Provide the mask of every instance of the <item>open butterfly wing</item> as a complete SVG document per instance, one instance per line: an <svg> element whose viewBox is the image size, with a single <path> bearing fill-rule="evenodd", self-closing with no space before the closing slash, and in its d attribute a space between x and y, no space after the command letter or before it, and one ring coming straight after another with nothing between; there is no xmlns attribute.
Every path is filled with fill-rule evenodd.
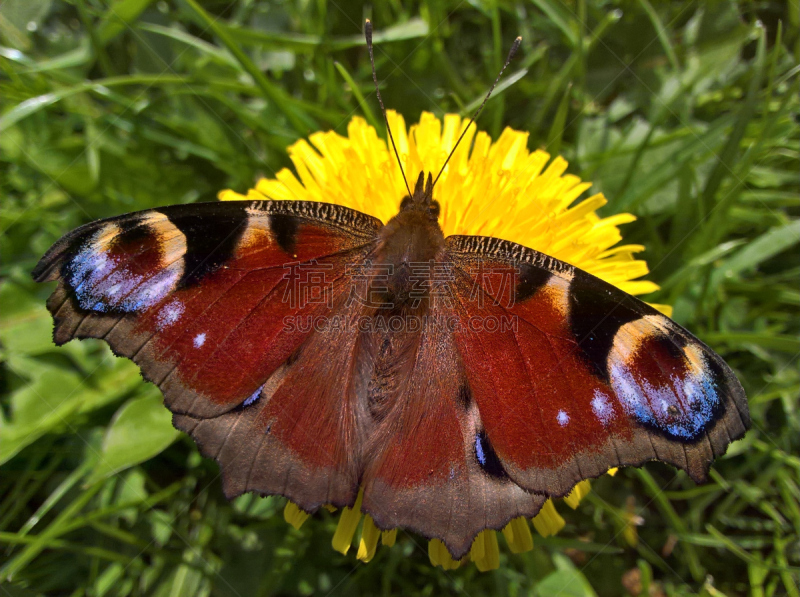
<svg viewBox="0 0 800 597"><path fill-rule="evenodd" d="M159 386L179 428L190 431L206 454L220 459L229 496L248 490L289 495L310 510L323 503L353 502L358 472L349 453L358 453L358 446L343 444L359 440L351 430L353 411L342 403L348 378L346 342L354 343L354 337L341 339L342 350L332 356L314 342L300 349L314 329L298 320L287 326L287 318L329 316L342 307L347 290L346 265L366 259L383 224L375 218L335 205L308 202L258 201L183 205L151 210L87 224L64 237L43 257L33 274L37 281L58 280L58 287L47 303L56 323L53 337L58 345L75 338L102 338L118 353L138 363L145 378ZM297 384L304 371L314 371L313 383ZM302 487L312 477L319 480L318 486ZM287 391L286 387L306 388L305 392ZM312 441L300 434L315 434Z"/></svg>
<svg viewBox="0 0 800 597"><path fill-rule="evenodd" d="M502 472L493 454L487 452L476 458L476 442L482 441L482 422L469 388L463 364L456 348L453 335L441 313L434 310L426 320L406 318L406 331L396 333L383 342L383 350L369 351L377 356L377 373L368 396L369 410L375 425L366 449L363 508L381 529L408 528L427 538L441 539L456 559L466 554L477 534L486 528L501 529L514 517L535 517L547 497L525 491ZM414 325L421 327L418 331L408 331Z"/></svg>
<svg viewBox="0 0 800 597"><path fill-rule="evenodd" d="M600 475L613 466L637 466L654 458L684 469L695 481L704 482L712 459L724 453L729 443L743 435L750 422L746 398L737 378L721 358L684 329L639 300L589 274L560 261L510 242L488 237L450 236L446 242L456 273L454 293L459 324L455 339L489 444L506 474L527 490L563 497L579 480Z"/></svg>

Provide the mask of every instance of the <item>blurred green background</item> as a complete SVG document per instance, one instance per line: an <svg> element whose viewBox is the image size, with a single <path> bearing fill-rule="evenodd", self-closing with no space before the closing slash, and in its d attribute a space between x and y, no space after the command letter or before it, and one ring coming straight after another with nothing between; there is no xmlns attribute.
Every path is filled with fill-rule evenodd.
<svg viewBox="0 0 800 597"><path fill-rule="evenodd" d="M800 285L800 178L798 1L492 0L402 2L130 0L3 0L0 4L0 344L0 595L204 595L414 594L514 595L800 595L800 376L798 372ZM533 552L512 556L502 545L501 569L482 575L471 565L449 573L430 566L422 538L403 534L366 566L329 548L336 519L324 511L296 532L282 520L283 499L244 496L229 504L221 494L217 464L200 457L190 439L173 431L159 394L128 361L114 358L104 344L90 340L55 349L44 301L52 288L33 285L29 273L42 253L65 232L86 221L154 206L210 199L222 188L243 189L289 164L285 146L315 130L345 131L351 115L379 116L361 32L365 16L376 25L376 61L387 104L415 123L421 111L467 113L480 101L516 35L523 35L522 49L478 124L496 137L505 125L531 132L529 146L567 157L571 172L590 181L611 200L602 215L631 210L640 219L624 228L626 241L643 244L659 292L645 299L675 305L675 318L725 357L738 374L749 396L754 428L714 466L712 482L702 487L658 463L600 479L575 513L559 504L568 526L554 538L536 538Z"/></svg>

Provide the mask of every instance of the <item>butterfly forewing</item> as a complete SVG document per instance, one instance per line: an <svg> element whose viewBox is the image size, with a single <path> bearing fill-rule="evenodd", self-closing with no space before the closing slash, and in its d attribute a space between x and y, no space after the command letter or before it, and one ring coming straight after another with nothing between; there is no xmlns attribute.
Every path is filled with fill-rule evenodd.
<svg viewBox="0 0 800 597"><path fill-rule="evenodd" d="M490 441L509 475L525 489L563 496L581 479L598 475L613 467L639 464L656 458L684 469L697 481L703 481L713 458L723 453L730 442L741 437L749 424L746 398L738 380L722 359L683 328L644 303L581 270L525 247L491 237L448 237L447 248L459 274L456 283L461 324L455 338ZM506 321L510 329L498 334L476 329L472 318ZM509 276L511 283L499 285L498 271ZM480 306L475 300L476 288L486 297Z"/></svg>
<svg viewBox="0 0 800 597"><path fill-rule="evenodd" d="M309 330L284 330L283 318L301 309L303 276L322 275L331 280L342 277L346 264L365 257L381 224L371 217L336 206L315 203L266 201L198 204L152 210L88 224L65 236L45 255L33 274L38 281L58 280L59 284L48 305L56 320L54 339L59 345L73 338L104 338L118 354L134 359L146 378L161 386L168 406L174 411L204 417L229 411L252 395L303 341ZM329 309L325 303L312 303L311 308Z"/></svg>

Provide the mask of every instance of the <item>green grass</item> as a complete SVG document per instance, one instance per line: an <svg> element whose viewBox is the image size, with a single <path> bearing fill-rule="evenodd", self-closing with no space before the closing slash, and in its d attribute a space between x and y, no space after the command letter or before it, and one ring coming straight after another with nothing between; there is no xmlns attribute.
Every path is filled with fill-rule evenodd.
<svg viewBox="0 0 800 597"><path fill-rule="evenodd" d="M678 2L631 0L440 1L355 3L167 0L4 0L0 5L0 276L0 595L275 595L307 594L628 595L621 579L637 575L649 595L800 595L800 317L800 240L799 13L797 0ZM749 396L754 428L715 465L711 483L696 487L684 474L657 463L600 479L557 537L536 540L534 551L517 557L502 549L500 570L482 575L472 566L446 573L429 565L423 540L406 534L366 566L329 549L335 519L324 512L296 533L282 520L282 499L242 497L229 504L221 494L217 464L200 457L190 439L173 431L156 389L142 382L133 364L113 357L103 344L87 341L54 348L44 300L51 289L34 286L29 273L42 253L67 230L93 219L166 204L213 199L220 188L246 189L258 177L289 165L285 146L315 130L344 130L351 115L380 119L360 30L365 16L373 18L385 103L414 123L422 110L465 113L480 101L516 35L524 36L521 52L478 123L496 137L505 125L530 132L529 145L560 153L570 161L570 172L592 181L611 200L602 213L633 211L640 219L624 227L625 241L644 244L653 279L663 288L646 300L674 304L675 318L723 355L739 376ZM638 517L637 542L628 523Z"/></svg>

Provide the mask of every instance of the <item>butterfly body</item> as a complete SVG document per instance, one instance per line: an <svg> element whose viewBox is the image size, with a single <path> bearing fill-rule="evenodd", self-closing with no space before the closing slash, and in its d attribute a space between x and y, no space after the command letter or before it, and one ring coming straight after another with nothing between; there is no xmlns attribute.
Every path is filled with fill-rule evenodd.
<svg viewBox="0 0 800 597"><path fill-rule="evenodd" d="M518 516L535 516L548 496L565 496L577 482L618 466L637 466L653 458L671 463L703 482L710 465L749 425L746 397L724 361L691 334L641 301L570 265L520 245L491 237L445 236L438 223L438 205L421 175L414 192L386 225L367 215L337 205L298 201L252 201L171 206L86 224L58 241L34 270L35 280L59 282L47 305L54 317L57 345L75 338L101 338L141 367L144 378L160 386L176 426L192 435L204 454L220 461L224 491L231 497L247 491L285 495L309 513L324 505L351 506L363 489L363 507L382 529L404 527L444 541L454 558L464 555L479 530L502 527Z"/></svg>
<svg viewBox="0 0 800 597"><path fill-rule="evenodd" d="M438 223L438 203L432 202L432 179L429 174L427 188L423 188L423 174L420 173L414 194L405 198L401 203L399 213L389 221L380 233L374 254L376 263L387 266L390 271L387 282L387 300L384 306L407 303L414 284L412 268L417 264L427 264L446 259L444 235Z"/></svg>

